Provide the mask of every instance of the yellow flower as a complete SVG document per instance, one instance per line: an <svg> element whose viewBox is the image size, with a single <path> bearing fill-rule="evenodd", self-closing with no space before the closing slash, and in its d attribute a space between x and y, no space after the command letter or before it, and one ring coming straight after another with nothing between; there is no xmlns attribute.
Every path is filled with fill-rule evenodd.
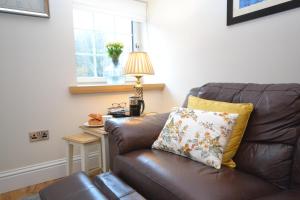
<svg viewBox="0 0 300 200"><path fill-rule="evenodd" d="M211 137L209 132L205 132L205 139L210 139Z"/></svg>
<svg viewBox="0 0 300 200"><path fill-rule="evenodd" d="M188 144L185 144L184 148L183 149L184 153L188 153L192 150L190 149Z"/></svg>

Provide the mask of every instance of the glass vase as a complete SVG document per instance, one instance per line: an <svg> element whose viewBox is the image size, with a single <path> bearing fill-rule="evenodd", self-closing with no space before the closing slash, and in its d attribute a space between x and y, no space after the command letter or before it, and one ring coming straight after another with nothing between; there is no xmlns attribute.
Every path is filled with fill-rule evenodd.
<svg viewBox="0 0 300 200"><path fill-rule="evenodd" d="M119 62L120 61L113 61L110 65L106 67L104 71L104 75L106 78L108 84L121 84L125 82L125 79L123 75L122 68Z"/></svg>

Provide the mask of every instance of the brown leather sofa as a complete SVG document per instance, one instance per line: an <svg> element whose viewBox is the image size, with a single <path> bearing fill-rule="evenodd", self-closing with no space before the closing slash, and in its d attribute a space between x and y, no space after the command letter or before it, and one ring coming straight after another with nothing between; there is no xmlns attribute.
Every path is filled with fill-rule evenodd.
<svg viewBox="0 0 300 200"><path fill-rule="evenodd" d="M107 122L106 129L109 133L110 156L111 168L114 173L146 198L156 200L164 199L169 200L242 200L250 199L271 200L300 199L300 84L241 84L219 83L210 83L198 88L192 89L189 94L207 99L231 102L251 102L256 107L251 116L248 126L237 154L234 159L237 165L236 169L231 169L224 166L219 170L204 165L186 158L166 152L151 149L151 146L158 136L167 119L168 114L162 114L150 117L114 119ZM187 105L186 100L183 106Z"/></svg>

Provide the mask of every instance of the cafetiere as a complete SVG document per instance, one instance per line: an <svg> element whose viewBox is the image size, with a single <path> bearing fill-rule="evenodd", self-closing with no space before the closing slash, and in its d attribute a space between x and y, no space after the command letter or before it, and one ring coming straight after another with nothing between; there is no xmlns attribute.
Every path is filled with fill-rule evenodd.
<svg viewBox="0 0 300 200"><path fill-rule="evenodd" d="M136 96L131 96L133 97L129 97L129 106L130 116L139 116L144 112L145 106L144 100L140 97Z"/></svg>

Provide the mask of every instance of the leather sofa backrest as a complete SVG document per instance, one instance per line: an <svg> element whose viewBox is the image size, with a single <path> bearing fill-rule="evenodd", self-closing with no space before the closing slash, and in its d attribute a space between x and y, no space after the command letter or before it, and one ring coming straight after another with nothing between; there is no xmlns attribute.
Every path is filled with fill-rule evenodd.
<svg viewBox="0 0 300 200"><path fill-rule="evenodd" d="M300 136L298 136L298 141L297 139L296 147L294 155L294 161L293 165L291 179L293 189L294 188L300 188ZM298 135L300 135L300 127L296 130L298 131Z"/></svg>
<svg viewBox="0 0 300 200"><path fill-rule="evenodd" d="M234 159L237 165L237 169L260 177L271 183L276 185L281 188L289 188L293 184L300 184L300 143L297 148L297 142L299 133L300 121L300 84L250 84L228 83L209 83L199 88L195 88L191 90L188 96L191 95L207 99L214 100L237 103L246 103L250 102L254 104L254 110L251 116L244 136L242 142ZM187 106L187 97L186 99L183 106ZM296 155L298 152L298 158Z"/></svg>

